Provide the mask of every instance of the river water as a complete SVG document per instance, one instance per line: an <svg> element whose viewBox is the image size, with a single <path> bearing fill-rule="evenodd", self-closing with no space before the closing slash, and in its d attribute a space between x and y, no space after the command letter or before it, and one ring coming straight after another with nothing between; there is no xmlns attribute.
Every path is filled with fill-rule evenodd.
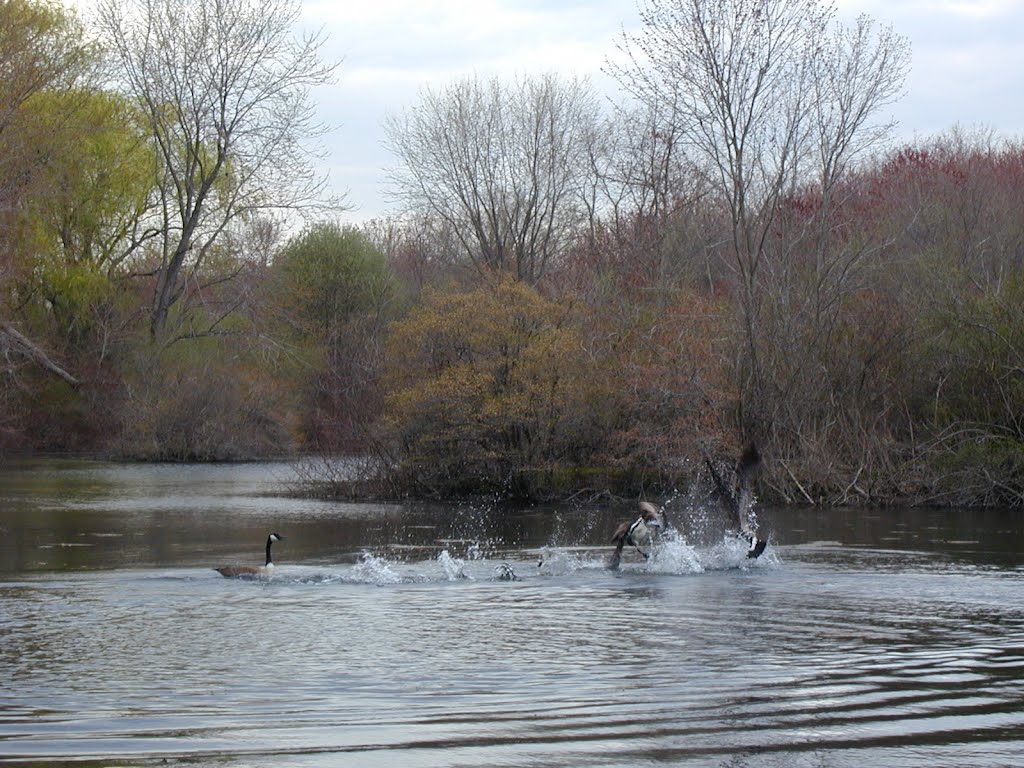
<svg viewBox="0 0 1024 768"><path fill-rule="evenodd" d="M771 543L762 559L746 561L742 546L723 536L715 515L682 498L668 504L679 531L660 542L649 561L629 555L618 573L604 569L609 532L629 511L585 506L519 509L497 504L366 505L294 500L275 495L295 477L287 464L172 466L43 461L4 466L0 477L0 763L54 766L665 766L1004 766L1024 764L1024 523L1020 512L759 510ZM221 578L211 567L233 562L260 564L268 532L282 533L273 577L248 581ZM501 563L509 563L521 580L497 580Z"/></svg>

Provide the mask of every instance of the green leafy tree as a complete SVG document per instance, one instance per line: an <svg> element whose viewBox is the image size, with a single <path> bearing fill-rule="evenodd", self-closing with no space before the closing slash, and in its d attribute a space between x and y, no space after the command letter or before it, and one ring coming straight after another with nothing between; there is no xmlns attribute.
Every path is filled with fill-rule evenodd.
<svg viewBox="0 0 1024 768"><path fill-rule="evenodd" d="M331 223L319 223L292 239L275 255L269 287L275 304L280 307L280 326L290 349L297 352L289 369L303 395L303 432L307 441L324 452L354 451L364 449L371 424L380 412L381 399L377 382L382 361L380 340L395 300L395 283L384 257L360 230Z"/></svg>
<svg viewBox="0 0 1024 768"><path fill-rule="evenodd" d="M17 299L12 313L23 333L39 342L80 383L74 396L34 374L38 366L19 373L23 391L35 394L20 406L26 429L46 449L93 447L114 431L120 416L119 385L123 363L135 338L141 304L126 276L125 263L131 261L133 244L145 239L141 232L154 188L154 160L141 134L136 112L120 97L97 90L47 91L28 101L21 109L52 128L37 139L36 149L48 158L9 220L17 227L19 249L30 258L32 268L17 271L8 285Z"/></svg>
<svg viewBox="0 0 1024 768"><path fill-rule="evenodd" d="M77 118L82 100L87 100L97 71L97 49L85 39L81 25L70 11L55 4L28 0L10 0L0 3L0 124L0 287L0 367L11 375L27 364L76 386L78 380L52 357L44 340L34 337L33 329L15 327L14 309L23 303L24 296L11 294L36 268L32 221L24 215L27 206L56 192L48 175L54 138L63 134L69 122ZM59 99L64 108L55 114L40 106L39 101Z"/></svg>
<svg viewBox="0 0 1024 768"><path fill-rule="evenodd" d="M393 291L391 276L381 252L358 229L330 223L321 223L308 229L287 243L274 258L274 270L277 274L287 315L299 334L327 343L337 336L354 315L378 311L390 301Z"/></svg>
<svg viewBox="0 0 1024 768"><path fill-rule="evenodd" d="M138 114L120 96L96 91L87 95L74 94L77 108L72 115L56 119L65 112L67 99L55 93L42 96L33 101L32 108L62 127L51 132L45 149L51 160L43 171L47 193L26 200L22 209L23 227L38 261L25 286L26 293L34 297L37 314L43 312L55 326L51 331L80 352L92 333L111 337L115 303L127 304L122 267L148 235L143 226L155 191L154 159L142 133Z"/></svg>
<svg viewBox="0 0 1024 768"><path fill-rule="evenodd" d="M10 214L21 196L31 189L37 175L48 163L47 153L38 151L37 142L46 139L50 132L61 127L64 117L74 117L74 104L69 101L64 114L43 116L39 111L25 110L26 106L43 94L61 94L68 96L94 85L98 59L97 49L86 40L82 27L73 13L57 4L32 0L6 0L0 4L0 106L0 199L0 214Z"/></svg>

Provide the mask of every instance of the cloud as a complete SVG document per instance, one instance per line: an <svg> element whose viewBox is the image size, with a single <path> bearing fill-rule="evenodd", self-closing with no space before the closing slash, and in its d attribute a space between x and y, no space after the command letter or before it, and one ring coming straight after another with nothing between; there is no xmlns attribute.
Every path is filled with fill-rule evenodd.
<svg viewBox="0 0 1024 768"><path fill-rule="evenodd" d="M330 36L324 54L343 61L337 86L317 91L322 120L342 127L332 135L328 148L332 155L331 183L338 190L348 189L351 202L356 206L351 218L361 219L385 213L384 170L393 160L383 148L382 124L387 114L396 114L415 103L423 87L442 88L460 77L471 75L509 77L553 71L568 75L588 76L609 88L601 69L623 22L636 16L632 0L585 2L578 0L435 0L426 3L403 0L368 0L362 3L304 2L302 22L310 28L321 28Z"/></svg>
<svg viewBox="0 0 1024 768"><path fill-rule="evenodd" d="M411 80L420 81L442 75L454 76L472 71L507 72L541 64L554 68L594 67L593 55L580 62L563 54L575 48L603 45L617 26L609 21L595 22L595 11L601 7L569 3L542 4L507 0L435 0L429 3L387 0L360 4L304 3L304 17L310 24L321 23L343 51L356 79L363 76L362 70L387 70L393 81L399 72Z"/></svg>
<svg viewBox="0 0 1024 768"><path fill-rule="evenodd" d="M355 219L378 215L389 209L384 196L384 168L393 161L382 145L384 116L402 111L416 101L422 87L441 88L458 78L471 74L508 76L549 71L592 77L596 88L614 94L616 84L601 73L606 57L613 56L621 28L639 26L636 0L306 0L302 5L302 24L309 29L322 28L328 38L322 53L330 60L343 60L337 85L314 92L322 121L339 127L326 140L331 184L335 191L349 190ZM906 84L906 96L891 108L903 139L935 133L959 125L987 125L1006 137L1024 135L1024 48L1024 0L837 0L838 13L848 21L862 12L909 38L913 49L912 68Z"/></svg>
<svg viewBox="0 0 1024 768"><path fill-rule="evenodd" d="M1012 13L1016 0L897 0L881 6L893 9L905 9L906 13L931 14L935 13L952 17L962 17L979 19L996 18Z"/></svg>
<svg viewBox="0 0 1024 768"><path fill-rule="evenodd" d="M1024 4L1016 0L839 0L840 12L848 18L863 11L880 22L888 24L911 41L913 53L912 68L907 80L905 97L893 107L894 116L899 120L899 135L905 138L936 133L958 125L984 125L1005 136L1020 136L1024 130L1024 106L1017 95L1024 92L1024 49L1021 45L1021 30L1024 26Z"/></svg>

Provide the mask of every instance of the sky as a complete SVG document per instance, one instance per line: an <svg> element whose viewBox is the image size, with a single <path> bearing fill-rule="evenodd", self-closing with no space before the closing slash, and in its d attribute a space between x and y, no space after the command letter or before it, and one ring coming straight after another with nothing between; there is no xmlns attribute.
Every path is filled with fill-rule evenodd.
<svg viewBox="0 0 1024 768"><path fill-rule="evenodd" d="M302 22L327 34L324 58L341 61L337 83L315 92L321 119L336 128L323 140L331 190L346 194L351 209L342 219L355 222L394 211L394 204L388 200L385 169L396 162L384 147L383 120L415 104L423 87L439 88L470 74L510 76L551 71L590 77L597 90L614 96L616 87L601 71L622 32L639 27L636 0L325 0L303 2ZM851 20L863 12L909 39L912 49L912 63L903 98L890 109L900 139L925 138L958 125L985 127L1010 138L1024 135L1024 0L836 0L840 17Z"/></svg>
<svg viewBox="0 0 1024 768"><path fill-rule="evenodd" d="M388 114L397 115L415 104L425 86L436 90L470 74L511 76L549 72L589 77L596 90L615 100L619 87L601 72L622 34L639 28L636 0L302 0L301 24L308 30L320 29L327 40L321 50L324 60L340 63L335 84L314 90L320 120L332 128L322 139L323 167L332 193L345 195L350 209L340 218L353 224L396 210L387 195L386 170L396 162L384 146L383 122ZM957 126L987 128L1005 137L1024 137L1024 0L834 0L841 19L851 21L862 12L909 39L913 58L903 97L889 113L898 123L897 139L925 138ZM87 13L91 0L75 1Z"/></svg>

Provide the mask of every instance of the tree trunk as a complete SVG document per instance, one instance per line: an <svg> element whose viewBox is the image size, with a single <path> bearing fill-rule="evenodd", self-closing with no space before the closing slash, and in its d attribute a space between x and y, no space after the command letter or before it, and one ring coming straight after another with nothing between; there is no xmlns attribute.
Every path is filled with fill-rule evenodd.
<svg viewBox="0 0 1024 768"><path fill-rule="evenodd" d="M11 348L51 374L63 380L75 389L80 385L80 381L55 362L39 347L14 328L9 322L0 321L0 344Z"/></svg>

